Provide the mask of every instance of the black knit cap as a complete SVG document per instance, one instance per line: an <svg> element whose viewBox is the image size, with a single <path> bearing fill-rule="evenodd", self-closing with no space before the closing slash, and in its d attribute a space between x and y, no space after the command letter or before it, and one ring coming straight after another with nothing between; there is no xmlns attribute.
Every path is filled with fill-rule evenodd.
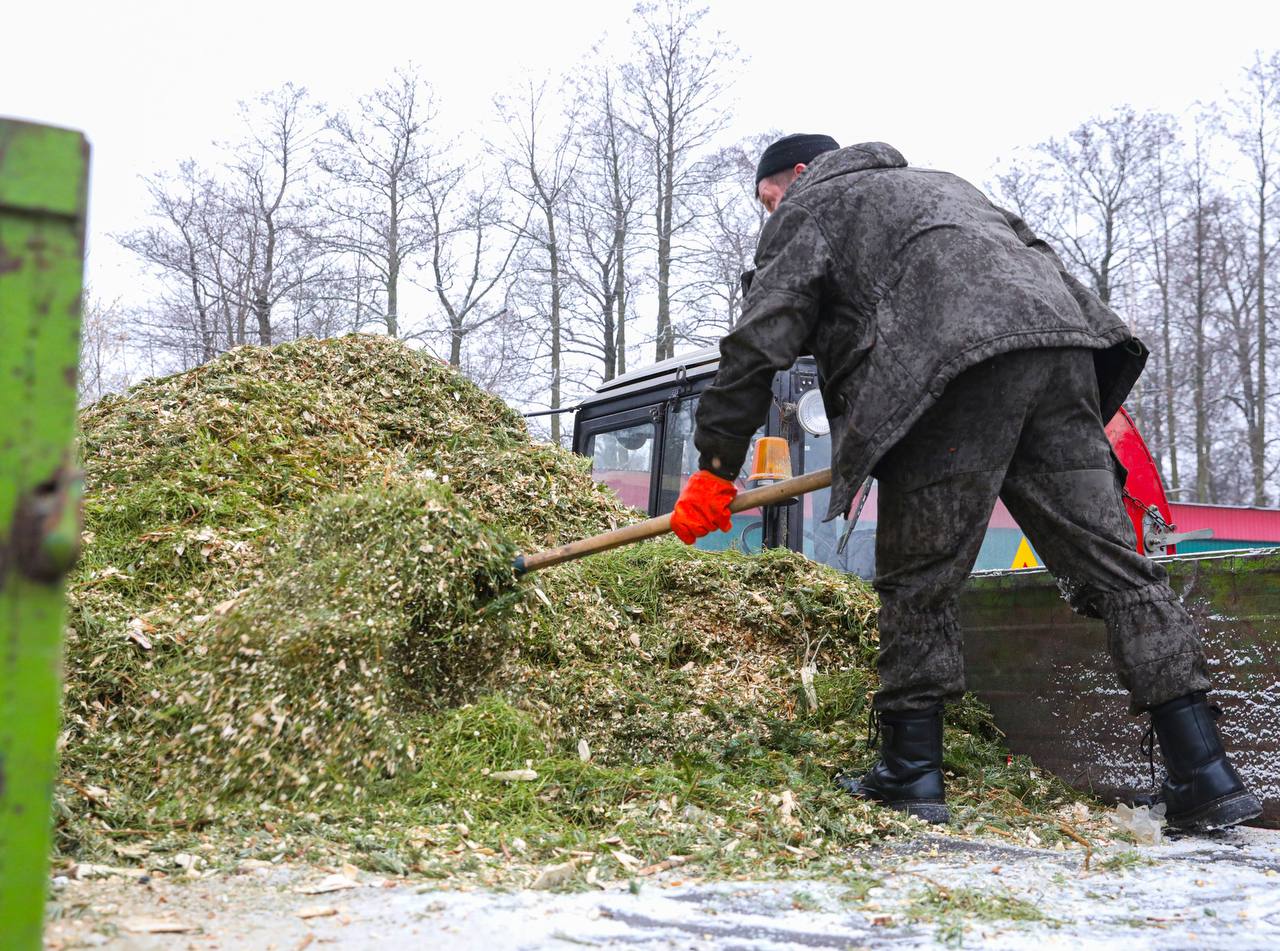
<svg viewBox="0 0 1280 951"><path fill-rule="evenodd" d="M809 164L820 154L838 149L839 145L832 137L821 134L802 134L798 133L786 136L775 141L766 148L759 161L756 174L756 185L765 178L784 170L792 168L797 164Z"/></svg>

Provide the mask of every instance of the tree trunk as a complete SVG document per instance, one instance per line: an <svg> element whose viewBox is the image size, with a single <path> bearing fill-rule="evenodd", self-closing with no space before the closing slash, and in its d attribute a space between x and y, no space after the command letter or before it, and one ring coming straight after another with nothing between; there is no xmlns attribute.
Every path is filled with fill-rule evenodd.
<svg viewBox="0 0 1280 951"><path fill-rule="evenodd" d="M561 292L559 250L556 239L555 218L552 209L549 204L545 208L548 233L547 249L549 254L551 290L550 322L551 340L551 368L550 409L555 410L561 408L561 362L562 358L561 323ZM561 424L560 415L553 413L550 418L551 424L551 442L558 446L561 440Z"/></svg>
<svg viewBox="0 0 1280 951"><path fill-rule="evenodd" d="M387 281L386 285L387 309L385 320L388 337L394 338L398 337L398 289L399 263L399 220L398 181L393 177L391 184L387 254Z"/></svg>
<svg viewBox="0 0 1280 951"><path fill-rule="evenodd" d="M1268 170L1264 164L1258 191L1257 262L1257 343L1256 372L1257 380L1255 412L1256 424L1249 443L1252 471L1253 505L1262 507L1267 504L1265 480L1266 468L1266 431L1268 399L1267 363L1268 341L1267 312L1267 274L1268 260L1266 239L1267 215L1267 190Z"/></svg>
<svg viewBox="0 0 1280 951"><path fill-rule="evenodd" d="M202 358L201 363L208 362L216 355L215 342L209 324L207 309L200 288L194 247L188 241L188 264L192 289L193 303L196 311Z"/></svg>
<svg viewBox="0 0 1280 951"><path fill-rule="evenodd" d="M1173 363L1173 351L1171 327L1171 312L1168 283L1167 263L1165 278L1161 288L1162 306L1162 346L1163 358L1165 434L1164 444L1169 451L1171 485L1176 488L1181 487L1178 462L1175 397L1177 391Z"/></svg>
<svg viewBox="0 0 1280 951"><path fill-rule="evenodd" d="M606 316L604 345L605 349L605 382L625 372L625 269L627 214L623 204L616 150L612 156L612 198L614 218L614 229L612 253L614 266L610 311Z"/></svg>
<svg viewBox="0 0 1280 951"><path fill-rule="evenodd" d="M616 370L618 377L627 373L626 362L626 294L624 290L619 292L617 308L618 310L615 351L616 355Z"/></svg>
<svg viewBox="0 0 1280 951"><path fill-rule="evenodd" d="M450 355L449 360L449 365L456 368L460 367L461 361L461 349L464 335L460 320L451 319Z"/></svg>
<svg viewBox="0 0 1280 951"><path fill-rule="evenodd" d="M612 380L617 374L615 297L612 293L603 297L601 311L602 323L603 371L602 376L604 382Z"/></svg>
<svg viewBox="0 0 1280 951"><path fill-rule="evenodd" d="M273 282L276 245L276 232L273 214L266 215L267 241L264 253L263 269L258 287L253 300L253 309L258 325L259 344L263 346L270 346L272 342L271 335L271 307L270 294Z"/></svg>
<svg viewBox="0 0 1280 951"><path fill-rule="evenodd" d="M612 192L614 219L614 299L616 303L616 337L612 344L615 357L614 372L620 376L626 372L626 245L628 218L628 210L623 203L621 174L619 166L620 160L615 142L611 140L612 176Z"/></svg>
<svg viewBox="0 0 1280 951"><path fill-rule="evenodd" d="M1205 270L1206 232L1202 185L1198 179L1195 184L1196 198L1195 221L1194 280L1194 310L1193 319L1194 337L1193 395L1194 407L1196 471L1196 502L1208 502L1212 500L1208 437L1208 424L1206 398L1207 352L1205 334L1207 315L1207 296Z"/></svg>
<svg viewBox="0 0 1280 951"><path fill-rule="evenodd" d="M257 321L258 329L259 344L263 346L271 346L272 340L270 319L271 313L271 304L265 294L257 294L253 302L253 310Z"/></svg>
<svg viewBox="0 0 1280 951"><path fill-rule="evenodd" d="M658 212L658 266L657 285L658 295L656 360L660 361L674 357L674 335L670 307L670 282L674 202L673 197L675 152L674 129L670 119L662 145L665 160L661 169L659 205ZM669 116L672 105L668 102Z"/></svg>
<svg viewBox="0 0 1280 951"><path fill-rule="evenodd" d="M1112 209L1108 206L1104 219L1104 250L1100 266L1098 285L1098 296L1104 304L1110 305L1112 289L1110 279L1110 263L1114 252L1115 232L1115 220Z"/></svg>

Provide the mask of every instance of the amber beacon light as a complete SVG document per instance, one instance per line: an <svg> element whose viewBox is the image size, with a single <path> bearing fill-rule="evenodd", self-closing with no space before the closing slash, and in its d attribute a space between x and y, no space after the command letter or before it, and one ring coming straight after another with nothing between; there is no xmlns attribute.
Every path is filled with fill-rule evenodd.
<svg viewBox="0 0 1280 951"><path fill-rule="evenodd" d="M789 444L786 439L781 437L761 437L755 441L751 471L748 481L756 483L770 483L792 478L792 471Z"/></svg>

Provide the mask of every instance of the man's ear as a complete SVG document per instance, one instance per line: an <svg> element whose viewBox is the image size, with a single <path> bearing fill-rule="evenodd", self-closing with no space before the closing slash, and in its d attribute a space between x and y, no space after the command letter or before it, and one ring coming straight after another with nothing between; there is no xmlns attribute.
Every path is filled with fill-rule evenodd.
<svg viewBox="0 0 1280 951"><path fill-rule="evenodd" d="M807 165L804 163L797 163L793 170L797 178L807 169Z"/></svg>

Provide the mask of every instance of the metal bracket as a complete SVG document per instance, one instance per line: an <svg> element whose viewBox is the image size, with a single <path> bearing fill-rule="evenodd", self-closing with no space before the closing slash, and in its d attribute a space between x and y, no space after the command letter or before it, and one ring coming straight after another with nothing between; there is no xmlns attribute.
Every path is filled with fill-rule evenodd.
<svg viewBox="0 0 1280 951"><path fill-rule="evenodd" d="M1176 532L1176 526L1165 521L1155 504L1147 507L1144 512L1143 524L1144 546L1147 555L1161 554L1164 549L1187 541L1208 539L1213 537L1214 532L1212 528L1207 528L1185 532Z"/></svg>
<svg viewBox="0 0 1280 951"><path fill-rule="evenodd" d="M675 369L675 388L666 402L671 403L677 410L681 401L691 394L692 387L689 380L687 368L682 364Z"/></svg>
<svg viewBox="0 0 1280 951"><path fill-rule="evenodd" d="M32 581L43 584L54 583L71 570L79 556L81 547L82 517L83 473L64 465L52 477L19 498L7 538L0 541L0 588L4 585L9 572L15 569Z"/></svg>
<svg viewBox="0 0 1280 951"><path fill-rule="evenodd" d="M869 497L870 492L874 477L869 475L860 488L856 501L856 507L851 504L850 511L847 517L847 526L840 539L837 546L837 553L843 555L860 517L862 511Z"/></svg>

